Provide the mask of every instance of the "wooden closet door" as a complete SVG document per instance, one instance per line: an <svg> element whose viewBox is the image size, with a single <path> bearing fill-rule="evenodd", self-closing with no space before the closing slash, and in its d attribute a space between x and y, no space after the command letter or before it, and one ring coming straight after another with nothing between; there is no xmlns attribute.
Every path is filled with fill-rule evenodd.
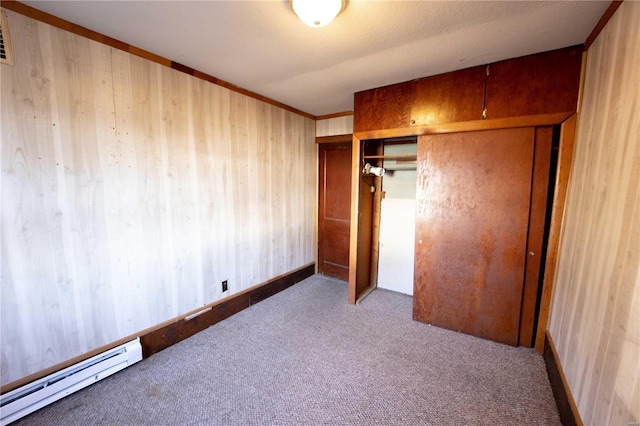
<svg viewBox="0 0 640 426"><path fill-rule="evenodd" d="M351 144L321 144L319 150L320 168L319 172L320 182L319 194L318 251L318 267L319 273L346 281L349 279L350 220L351 204L351 173L352 149Z"/></svg>
<svg viewBox="0 0 640 426"><path fill-rule="evenodd" d="M517 345L522 297L531 191L535 130L531 128L523 128L440 135L421 136L418 140L415 273L413 316L415 320L511 345Z"/></svg>

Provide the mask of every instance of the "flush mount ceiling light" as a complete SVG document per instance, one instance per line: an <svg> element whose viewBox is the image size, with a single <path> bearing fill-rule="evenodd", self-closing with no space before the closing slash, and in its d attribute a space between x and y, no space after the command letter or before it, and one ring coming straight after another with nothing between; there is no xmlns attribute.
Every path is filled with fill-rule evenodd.
<svg viewBox="0 0 640 426"><path fill-rule="evenodd" d="M306 24L312 27L322 27L328 24L340 13L344 6L345 0L290 0L291 6L296 15Z"/></svg>

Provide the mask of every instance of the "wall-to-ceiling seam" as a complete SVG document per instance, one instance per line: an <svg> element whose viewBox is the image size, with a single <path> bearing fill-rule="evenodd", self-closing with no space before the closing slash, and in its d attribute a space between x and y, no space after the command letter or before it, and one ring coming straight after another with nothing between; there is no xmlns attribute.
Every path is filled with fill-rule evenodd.
<svg viewBox="0 0 640 426"><path fill-rule="evenodd" d="M2 7L25 16L72 33L123 51L128 53L168 67L244 95L310 119L315 120L316 116L262 95L184 65L121 41L55 16L17 1L2 2Z"/></svg>

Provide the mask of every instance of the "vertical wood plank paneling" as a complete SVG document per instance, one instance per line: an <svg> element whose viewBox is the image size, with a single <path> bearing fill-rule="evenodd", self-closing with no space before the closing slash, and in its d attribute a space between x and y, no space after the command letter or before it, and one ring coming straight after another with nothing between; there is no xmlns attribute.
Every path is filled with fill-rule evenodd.
<svg viewBox="0 0 640 426"><path fill-rule="evenodd" d="M347 115L349 116L335 117L316 121L316 137L321 137L339 135L349 134L353 133L353 115Z"/></svg>
<svg viewBox="0 0 640 426"><path fill-rule="evenodd" d="M7 11L14 41L15 67L0 66L2 105L1 197L2 267L1 381L4 385L292 270L313 261L315 184L315 121L135 56ZM230 291L223 294L219 283L228 278Z"/></svg>
<svg viewBox="0 0 640 426"><path fill-rule="evenodd" d="M640 128L640 83L636 75L640 66L640 3L624 2L588 51L585 86L581 114L578 121L577 136L558 260L549 330L555 342L572 393L585 424L636 424L640 419L640 277Z"/></svg>
<svg viewBox="0 0 640 426"><path fill-rule="evenodd" d="M52 347L51 338L43 335L45 341L39 341L36 336L42 334L43 323L56 318L60 314L46 301L54 298L53 286L46 287L34 298L22 284L27 278L49 282L56 280L53 253L49 239L44 239L39 245L27 244L45 228L48 219L46 205L55 199L51 195L56 186L52 176L55 166L51 137L51 118L49 76L44 68L45 55L42 49L27 50L26 46L39 43L39 28L35 22L27 22L25 26L11 27L17 57L33 64L38 72L31 78L27 73L15 73L5 65L0 65L2 97L2 141L1 145L2 173L2 187L0 193L2 200L1 232L2 250L2 308L0 312L3 324L14 325L2 329L1 339L2 347L1 366L12 365L24 371L47 360L40 346ZM29 321L28 313L42 304L47 311L42 321ZM15 133L35 142L27 145L19 140L13 141ZM39 352L28 360L23 356L28 350ZM25 333L27 322L35 332L31 334ZM22 215L24 209L33 213L27 218ZM2 369L2 379L9 373ZM39 173L30 173L33 168ZM17 124L10 129L10 123Z"/></svg>

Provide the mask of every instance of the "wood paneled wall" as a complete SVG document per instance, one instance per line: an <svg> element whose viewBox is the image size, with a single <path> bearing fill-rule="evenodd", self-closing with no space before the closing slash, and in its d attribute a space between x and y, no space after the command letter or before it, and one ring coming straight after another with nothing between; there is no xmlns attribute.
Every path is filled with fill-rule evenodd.
<svg viewBox="0 0 640 426"><path fill-rule="evenodd" d="M1 287L1 383L11 382L314 261L314 207L316 194L315 121L147 60L7 11L16 66L1 65L2 126L1 223L2 276ZM228 278L230 291L222 294L220 281Z"/></svg>
<svg viewBox="0 0 640 426"><path fill-rule="evenodd" d="M584 424L630 425L640 421L640 89L640 2L624 2L588 50L585 85L568 191L549 328L572 394Z"/></svg>
<svg viewBox="0 0 640 426"><path fill-rule="evenodd" d="M348 115L344 116L336 117L325 119L318 119L316 122L316 136L321 137L350 134L353 133L353 115Z"/></svg>

